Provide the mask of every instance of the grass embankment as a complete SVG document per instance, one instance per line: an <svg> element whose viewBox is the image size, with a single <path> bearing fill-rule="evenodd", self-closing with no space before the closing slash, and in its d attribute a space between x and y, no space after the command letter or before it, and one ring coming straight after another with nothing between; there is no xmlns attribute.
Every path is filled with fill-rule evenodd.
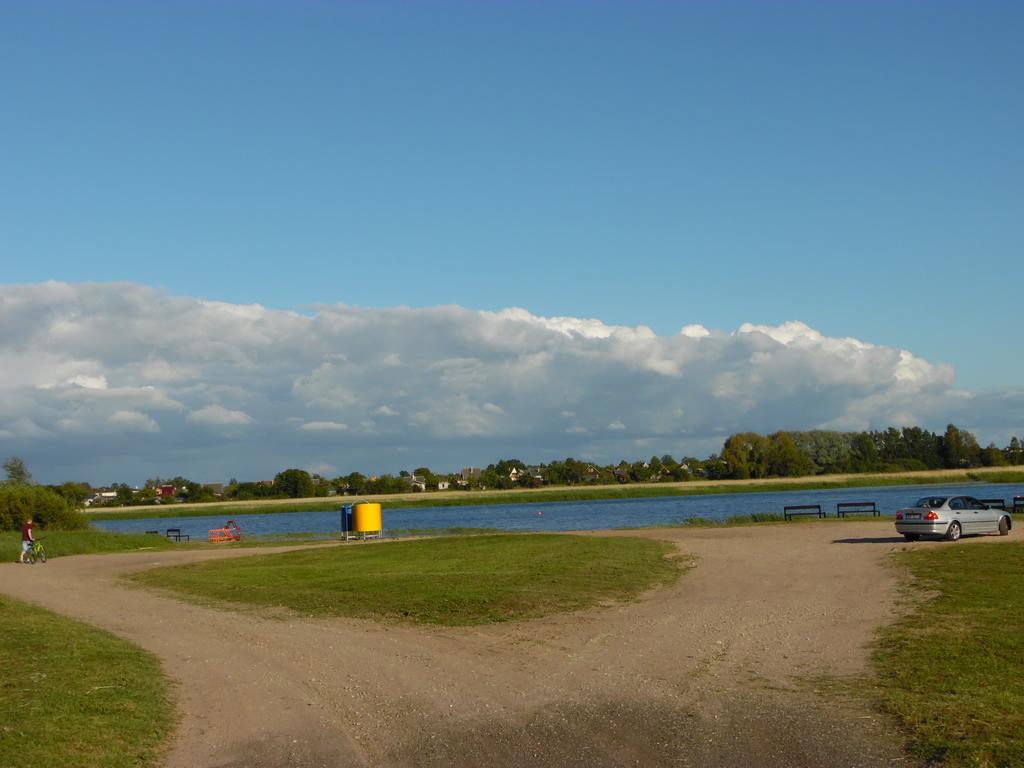
<svg viewBox="0 0 1024 768"><path fill-rule="evenodd" d="M86 512L89 519L100 520L213 516L226 518L240 514L262 514L337 510L340 505L365 500L380 502L390 509L609 500L744 493L862 488L904 485L959 484L975 482L998 483L1024 483L1024 470L987 469L930 471L889 474L842 475L754 480L695 481L671 483L631 484L608 486L580 486L500 491L461 491L414 493L357 497L334 497L285 500L237 501L105 509Z"/></svg>
<svg viewBox="0 0 1024 768"><path fill-rule="evenodd" d="M897 558L912 574L912 595L933 591L938 595L918 608L912 615L883 631L874 657L884 702L900 718L912 740L912 750L925 759L956 768L1024 766L1024 542L1001 542L989 545L940 547L901 553Z"/></svg>
<svg viewBox="0 0 1024 768"><path fill-rule="evenodd" d="M186 545L168 541L165 537L148 534L123 534L90 529L73 531L57 530L37 530L34 535L43 542L48 557L57 557L67 555L122 552L156 548L163 549L172 548ZM4 531L0 533L0 556L4 560L17 560L21 547L21 532Z"/></svg>
<svg viewBox="0 0 1024 768"><path fill-rule="evenodd" d="M77 768L135 768L157 764L161 746L173 726L175 716L157 660L148 653L108 633L0 595L0 766L65 766Z"/></svg>
<svg viewBox="0 0 1024 768"><path fill-rule="evenodd" d="M222 548L229 547L239 548L268 547L337 541L337 533L301 532L244 536L241 541L212 544L203 539L175 542L162 535L108 532L96 529L69 531L36 531L37 538L43 541L48 558L84 554L102 554L160 549L164 550L205 548L210 547ZM0 560L17 560L21 545L20 532L0 532ZM458 533L470 532L470 530L451 529Z"/></svg>
<svg viewBox="0 0 1024 768"><path fill-rule="evenodd" d="M234 559L146 571L132 576L134 581L204 602L223 602L255 607L282 607L310 616L331 615L443 625L469 625L533 618L552 613L588 608L604 600L630 600L649 588L675 580L684 565L670 544L642 539L581 537L562 535L495 535L343 547Z"/></svg>

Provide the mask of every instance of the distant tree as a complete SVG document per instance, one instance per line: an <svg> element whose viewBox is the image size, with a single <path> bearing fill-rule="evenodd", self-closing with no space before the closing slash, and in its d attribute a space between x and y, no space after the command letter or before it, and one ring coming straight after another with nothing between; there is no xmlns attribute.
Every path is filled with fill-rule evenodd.
<svg viewBox="0 0 1024 768"><path fill-rule="evenodd" d="M849 469L854 472L869 472L878 470L880 466L880 461L876 444L868 433L863 432L853 435L849 458Z"/></svg>
<svg viewBox="0 0 1024 768"><path fill-rule="evenodd" d="M982 466L1004 466L1008 464L1007 458L1004 454L994 443L990 443L981 453Z"/></svg>
<svg viewBox="0 0 1024 768"><path fill-rule="evenodd" d="M815 466L815 471L828 474L850 472L850 452L852 435L848 433L822 430L813 430L805 432L789 432L790 436L798 448L809 457Z"/></svg>
<svg viewBox="0 0 1024 768"><path fill-rule="evenodd" d="M275 476L273 483L273 488L276 494L292 498L301 498L313 496L314 492L314 486L310 474L304 470L292 468L283 471Z"/></svg>
<svg viewBox="0 0 1024 768"><path fill-rule="evenodd" d="M66 482L53 489L67 501L72 508L77 508L81 507L86 499L91 495L93 489L86 483Z"/></svg>
<svg viewBox="0 0 1024 768"><path fill-rule="evenodd" d="M1024 464L1024 449L1020 440L1017 436L1013 436L1004 452L1008 463L1015 465Z"/></svg>
<svg viewBox="0 0 1024 768"><path fill-rule="evenodd" d="M17 456L12 456L4 462L3 466L7 476L7 482L14 484L30 484L32 478L31 474L27 469L23 460Z"/></svg>
<svg viewBox="0 0 1024 768"><path fill-rule="evenodd" d="M786 432L777 432L769 437L768 460L768 470L770 475L782 477L795 477L813 474L814 470L814 463L808 456L799 449L790 435Z"/></svg>
<svg viewBox="0 0 1024 768"><path fill-rule="evenodd" d="M130 486L126 483L122 483L117 485L115 490L116 494L115 503L120 506L126 506L131 505L134 500L134 495Z"/></svg>
<svg viewBox="0 0 1024 768"><path fill-rule="evenodd" d="M727 462L716 453L713 453L701 463L701 470L705 478L715 480L720 479L724 479L730 476L730 468Z"/></svg>
<svg viewBox="0 0 1024 768"><path fill-rule="evenodd" d="M940 439L940 454L945 467L950 468L977 466L981 463L981 453L980 448L973 434L965 430L961 430L953 424L949 424L944 434Z"/></svg>
<svg viewBox="0 0 1024 768"><path fill-rule="evenodd" d="M769 454L770 444L767 438L758 434L750 432L734 434L727 439L723 447L721 458L727 464L730 477L738 479L755 478L763 478L767 476L769 471Z"/></svg>

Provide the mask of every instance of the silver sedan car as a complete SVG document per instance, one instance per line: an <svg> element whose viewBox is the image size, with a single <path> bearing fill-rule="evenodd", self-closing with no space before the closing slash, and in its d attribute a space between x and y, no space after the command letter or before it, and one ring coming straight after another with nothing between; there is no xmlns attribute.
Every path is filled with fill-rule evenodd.
<svg viewBox="0 0 1024 768"><path fill-rule="evenodd" d="M966 534L998 533L1006 536L1012 528L1012 518L1005 509L993 508L970 496L928 496L918 500L914 506L896 511L896 531L912 542L923 536L939 536L954 542Z"/></svg>

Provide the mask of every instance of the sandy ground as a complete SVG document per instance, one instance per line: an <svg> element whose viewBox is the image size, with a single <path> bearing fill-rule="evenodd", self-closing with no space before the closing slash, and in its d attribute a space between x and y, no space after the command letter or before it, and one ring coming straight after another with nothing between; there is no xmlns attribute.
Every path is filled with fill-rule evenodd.
<svg viewBox="0 0 1024 768"><path fill-rule="evenodd" d="M893 534L891 521L714 529L660 529L638 534L673 541L682 552L697 556L696 566L672 587L656 590L636 602L532 621L476 628L440 629L386 625L347 619L310 619L196 606L129 586L119 577L132 570L217 557L262 554L268 550L158 552L57 558L42 566L0 565L0 591L115 632L158 655L175 687L182 720L166 757L167 768L301 768L317 766L750 766L764 767L912 765L892 724L859 700L815 691L815 676L853 676L867 671L867 647L876 628L894 619L898 574L887 564L888 553L906 546L954 546L930 543L907 544ZM956 546L995 540L986 536Z"/></svg>

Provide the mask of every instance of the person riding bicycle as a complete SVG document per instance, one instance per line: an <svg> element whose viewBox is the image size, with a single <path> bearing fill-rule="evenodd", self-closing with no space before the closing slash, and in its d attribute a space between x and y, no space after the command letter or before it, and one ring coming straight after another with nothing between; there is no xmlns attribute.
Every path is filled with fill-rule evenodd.
<svg viewBox="0 0 1024 768"><path fill-rule="evenodd" d="M35 542L32 530L34 522L33 518L28 518L22 527L22 549L19 555L19 562L25 563L25 556L30 550Z"/></svg>

